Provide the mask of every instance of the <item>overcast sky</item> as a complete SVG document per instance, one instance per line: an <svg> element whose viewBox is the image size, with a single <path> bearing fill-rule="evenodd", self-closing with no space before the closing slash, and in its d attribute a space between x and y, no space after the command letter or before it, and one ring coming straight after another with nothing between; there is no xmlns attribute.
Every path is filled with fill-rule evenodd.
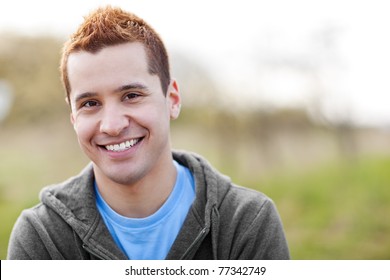
<svg viewBox="0 0 390 280"><path fill-rule="evenodd" d="M244 100L243 106L250 106L257 103L263 103L272 106L306 106L316 100L321 100L323 110L330 118L348 113L355 121L365 124L390 124L390 50L390 25L389 8L386 0L251 0L230 1L208 0L124 0L120 1L78 0L57 1L37 0L0 0L0 31L15 31L33 35L45 33L67 36L76 28L86 14L99 5L111 4L134 12L150 23L162 36L169 50L179 50L206 67L213 76L226 91L231 93L233 102ZM313 81L322 86L318 97L313 95Z"/></svg>

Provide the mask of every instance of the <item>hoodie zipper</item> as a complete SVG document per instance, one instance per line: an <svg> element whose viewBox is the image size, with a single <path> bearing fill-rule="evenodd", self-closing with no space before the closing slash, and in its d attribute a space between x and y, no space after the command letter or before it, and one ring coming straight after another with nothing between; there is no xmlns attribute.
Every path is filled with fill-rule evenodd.
<svg viewBox="0 0 390 280"><path fill-rule="evenodd" d="M104 258L97 253L92 250L87 244L83 243L82 246L82 248L92 255L98 258L99 259L103 260L106 258Z"/></svg>
<svg viewBox="0 0 390 280"><path fill-rule="evenodd" d="M188 248L180 259L183 260L188 256L196 245L203 241L208 232L208 228L206 227L204 228L203 228L195 239L194 241ZM105 258L98 254L99 253L94 252L92 248L90 248L87 244L83 243L82 246L82 248L92 255L98 258L99 259L104 260Z"/></svg>
<svg viewBox="0 0 390 280"><path fill-rule="evenodd" d="M204 228L203 228L195 239L194 241L188 248L180 259L182 260L186 259L188 255L192 252L193 248L201 242L202 242L205 237L206 236L208 232L208 228L206 227Z"/></svg>

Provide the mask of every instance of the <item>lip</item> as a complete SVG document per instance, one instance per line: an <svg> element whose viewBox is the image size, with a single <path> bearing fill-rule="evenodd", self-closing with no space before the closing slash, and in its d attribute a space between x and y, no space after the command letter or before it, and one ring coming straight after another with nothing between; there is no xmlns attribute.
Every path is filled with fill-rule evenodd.
<svg viewBox="0 0 390 280"><path fill-rule="evenodd" d="M102 144L98 144L98 146L104 147L104 146L120 144L127 141L133 141L131 140L141 139L141 142L144 137L142 136L138 137L135 137L126 139L122 139L114 141L107 142Z"/></svg>
<svg viewBox="0 0 390 280"><path fill-rule="evenodd" d="M113 159L121 159L128 158L134 156L134 155L143 143L145 137L140 137L138 138L134 138L112 142L102 145L98 145L99 150L105 154L109 157ZM136 144L128 149L121 151L115 151L107 150L104 146L118 144L123 142L132 140L133 139L141 139Z"/></svg>

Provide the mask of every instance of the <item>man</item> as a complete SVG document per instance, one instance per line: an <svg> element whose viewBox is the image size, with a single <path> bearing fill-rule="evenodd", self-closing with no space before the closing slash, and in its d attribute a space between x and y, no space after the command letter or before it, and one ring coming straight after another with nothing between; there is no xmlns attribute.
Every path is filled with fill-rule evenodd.
<svg viewBox="0 0 390 280"><path fill-rule="evenodd" d="M177 83L170 76L167 52L161 40L154 30L140 18L116 8L107 7L96 10L88 16L78 30L64 46L61 64L62 77L71 111L71 121L82 149L92 162L77 176L63 183L45 188L40 194L41 204L23 212L16 223L11 235L8 253L8 259L289 259L289 253L280 218L272 201L263 194L234 185L210 166L202 157L191 153L172 151L170 141L170 121L179 117L181 99Z"/></svg>

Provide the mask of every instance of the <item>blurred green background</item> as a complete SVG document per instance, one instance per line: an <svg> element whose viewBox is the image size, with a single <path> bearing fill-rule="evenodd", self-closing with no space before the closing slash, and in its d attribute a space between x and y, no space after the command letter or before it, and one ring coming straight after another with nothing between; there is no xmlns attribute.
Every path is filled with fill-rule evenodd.
<svg viewBox="0 0 390 280"><path fill-rule="evenodd" d="M390 259L390 171L390 131L385 129L357 126L345 119L339 122L330 122L299 108L283 108L253 107L246 109L224 104L224 91L211 80L205 68L179 53L173 52L172 61L174 75L178 78L184 100L184 105L180 118L172 123L172 140L174 148L190 150L202 154L222 172L228 174L237 183L264 192L274 200L282 218L293 259ZM38 203L38 193L43 186L64 180L80 171L88 161L80 150L69 120L69 111L64 99L64 94L59 78L58 65L62 40L51 37L35 37L1 34L0 49L0 81L12 91L12 105L7 116L0 120L0 259L5 259L10 231L17 217L23 209Z"/></svg>

